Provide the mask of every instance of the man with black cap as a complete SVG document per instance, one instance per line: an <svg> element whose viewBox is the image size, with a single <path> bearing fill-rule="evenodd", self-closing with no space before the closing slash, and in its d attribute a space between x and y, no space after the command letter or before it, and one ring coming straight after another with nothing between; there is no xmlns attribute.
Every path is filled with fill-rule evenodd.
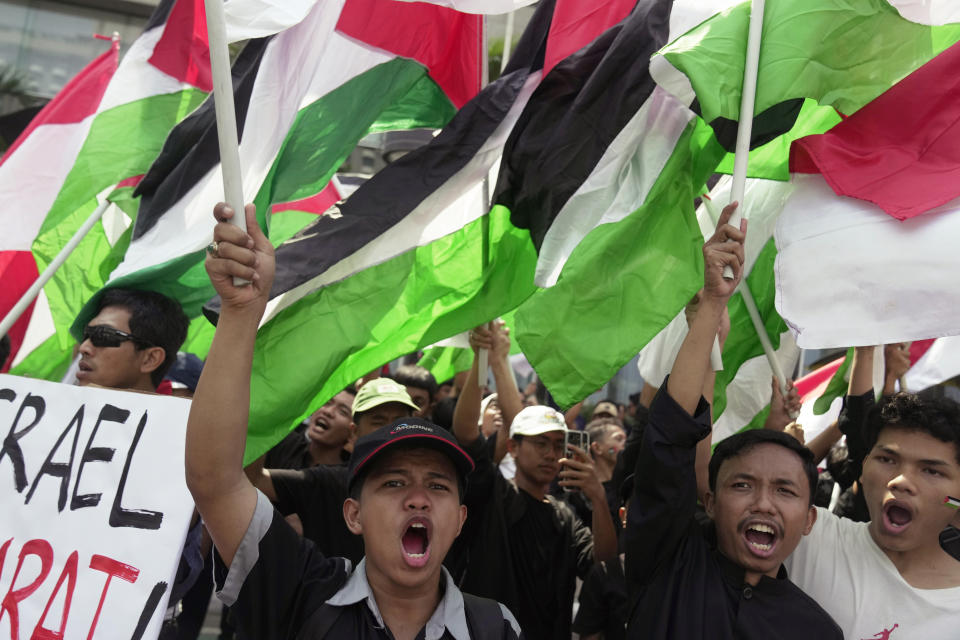
<svg viewBox="0 0 960 640"><path fill-rule="evenodd" d="M346 464L319 464L306 469L265 469L255 463L246 470L254 485L269 498L283 515L298 514L304 537L313 541L324 555L343 556L355 563L362 558L364 551L362 539L349 530L342 518L343 501L348 497L348 470ZM377 378L366 383L358 392L353 401L352 419L349 428L353 436L363 437L394 421L413 416L417 409L403 385L386 378Z"/></svg>
<svg viewBox="0 0 960 640"><path fill-rule="evenodd" d="M243 473L242 462L249 403L249 383L256 330L268 298L274 267L272 247L257 225L253 205L245 210L249 234L225 222L234 213L222 204L214 210L218 221L206 264L211 281L223 300L222 314L187 422L186 479L217 550L216 578L219 597L236 611L242 638L380 638L440 640L486 637L513 638L520 636L512 615L494 602L463 596L440 564L466 518L466 510L459 500L471 461L446 431L424 421L404 418L357 440L348 470L350 495L343 505L343 516L352 532L363 536L367 555L354 570L346 559L325 557L310 542L299 538ZM249 280L249 286L234 286L234 275Z"/></svg>

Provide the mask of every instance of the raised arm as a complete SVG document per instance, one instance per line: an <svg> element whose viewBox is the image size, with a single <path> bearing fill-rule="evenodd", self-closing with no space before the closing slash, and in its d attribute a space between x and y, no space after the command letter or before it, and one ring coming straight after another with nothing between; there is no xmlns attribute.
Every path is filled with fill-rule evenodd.
<svg viewBox="0 0 960 640"><path fill-rule="evenodd" d="M244 473L243 460L249 410L249 388L255 336L266 304L274 273L273 248L258 226L253 205L247 205L245 213L249 234L225 222L234 215L232 210L221 203L213 210L218 223L214 230L214 240L219 243L215 254L207 254L206 268L212 283L222 299L222 308L212 345L192 402L187 429L185 458L187 483L199 511L224 563L229 566L252 518L257 501L256 491ZM233 284L233 276L247 279L251 284L239 287Z"/></svg>
<svg viewBox="0 0 960 640"><path fill-rule="evenodd" d="M724 208L714 236L704 245L704 288L699 306L675 361L671 374L653 401L636 465L634 491L627 513L626 546L626 574L629 590L636 590L651 579L661 561L671 556L690 527L697 497L696 454L698 443L710 433L710 407L702 397L705 382L710 372L710 352L721 325L727 301L739 282L742 270L745 226L738 229L727 224L736 205ZM729 282L721 274L725 265L732 266L735 277Z"/></svg>
<svg viewBox="0 0 960 640"><path fill-rule="evenodd" d="M470 332L470 341L474 356L470 371L458 397L454 412L452 430L454 435L462 446L467 447L474 443L480 436L479 423L480 417L481 391L478 381L478 364L477 351L481 348L492 348L492 343L489 334L485 329L479 327Z"/></svg>
<svg viewBox="0 0 960 640"><path fill-rule="evenodd" d="M496 386L497 396L497 402L500 408L504 423L509 426L515 417L523 408L523 399L518 388L509 360L511 343L509 335L509 329L500 319L492 323L490 334L493 348L490 353L490 365Z"/></svg>
<svg viewBox="0 0 960 640"><path fill-rule="evenodd" d="M722 212L715 234L703 246L704 266L704 287L696 314L690 322L689 331L679 351L667 384L667 392L688 414L694 414L701 396L704 379L710 371L710 354L714 340L717 336L729 297L733 294L739 282L744 258L743 242L745 237L745 223L740 230L727 224L736 205L729 205ZM723 266L730 266L736 275L732 280L723 279Z"/></svg>

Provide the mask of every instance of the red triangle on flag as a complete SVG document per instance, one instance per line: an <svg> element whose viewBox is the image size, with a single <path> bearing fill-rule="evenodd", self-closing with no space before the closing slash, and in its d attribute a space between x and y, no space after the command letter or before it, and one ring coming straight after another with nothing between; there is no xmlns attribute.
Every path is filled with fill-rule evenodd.
<svg viewBox="0 0 960 640"><path fill-rule="evenodd" d="M924 213L960 196L960 74L960 44L958 42L824 134L812 135L796 140L791 147L790 170L802 173L820 173L836 193L875 203L893 217L902 220Z"/></svg>
<svg viewBox="0 0 960 640"><path fill-rule="evenodd" d="M476 95L481 87L482 16L462 13L448 8L417 2L398 2L391 0L347 0L337 24L337 30L343 34L367 44L400 56L416 60L427 67L430 76L458 109Z"/></svg>
<svg viewBox="0 0 960 640"><path fill-rule="evenodd" d="M164 30L149 60L153 66L183 83L189 84L207 92L212 91L212 79L204 4L203 0L177 0L163 28Z"/></svg>

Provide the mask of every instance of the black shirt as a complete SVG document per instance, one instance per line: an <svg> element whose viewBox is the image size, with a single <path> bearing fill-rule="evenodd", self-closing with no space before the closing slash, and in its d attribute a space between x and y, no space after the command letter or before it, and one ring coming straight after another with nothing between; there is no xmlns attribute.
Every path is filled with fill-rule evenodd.
<svg viewBox="0 0 960 640"><path fill-rule="evenodd" d="M788 580L782 566L776 579L763 576L755 587L744 582L745 570L719 553L712 528L700 525L694 517L697 498L694 466L697 443L710 432L710 406L702 400L692 418L661 388L650 408L650 416L636 465L634 494L629 505L626 538L626 577L632 605L627 637L654 639L797 639L833 640L843 638L840 628L818 604Z"/></svg>
<svg viewBox="0 0 960 640"><path fill-rule="evenodd" d="M301 423L265 454L264 468L271 469L305 469L313 466L313 460L309 450L309 445L306 435L306 423Z"/></svg>
<svg viewBox="0 0 960 640"><path fill-rule="evenodd" d="M551 496L542 501L521 490L502 476L490 457L492 437L485 445L480 438L466 449L478 465L469 478L465 500L468 516L462 532L447 557L446 565L463 591L500 601L515 613L526 638L534 640L551 640L570 637L572 607L577 576L584 578L593 565L593 543L591 531L575 516L570 507Z"/></svg>
<svg viewBox="0 0 960 640"><path fill-rule="evenodd" d="M610 562L604 562L594 565L580 589L578 612L573 623L573 631L581 636L602 633L604 640L623 640L626 636L626 623L629 610L625 578L623 572L622 562L619 558Z"/></svg>
<svg viewBox="0 0 960 640"><path fill-rule="evenodd" d="M303 525L303 536L314 542L323 555L344 557L357 564L364 554L362 538L350 532L343 518L343 503L347 499L349 474L345 464L333 465L320 465L302 470L271 470L271 477L277 498L276 506L282 515L298 514Z"/></svg>
<svg viewBox="0 0 960 640"><path fill-rule="evenodd" d="M385 626L366 578L365 566L363 562L351 572L350 563L342 558L325 557L311 542L298 536L260 493L254 516L228 570L216 552L214 571L218 598L230 607L238 622L238 636L244 640L309 639L394 640L390 630ZM443 595L433 615L417 636L417 640L469 640L472 628L464 609L463 596L445 572L441 584ZM501 607L503 627L495 630L491 636L505 640L517 640L518 634L511 623L512 617Z"/></svg>

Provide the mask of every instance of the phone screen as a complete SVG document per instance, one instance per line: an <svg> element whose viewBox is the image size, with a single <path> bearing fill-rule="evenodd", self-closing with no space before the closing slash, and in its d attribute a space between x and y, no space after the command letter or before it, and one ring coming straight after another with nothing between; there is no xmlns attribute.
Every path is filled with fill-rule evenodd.
<svg viewBox="0 0 960 640"><path fill-rule="evenodd" d="M568 430L565 434L565 445L564 447L565 455L571 458L573 454L570 448L572 446L576 447L589 454L590 438L587 432L572 430ZM575 487L563 487L564 491L580 491Z"/></svg>

